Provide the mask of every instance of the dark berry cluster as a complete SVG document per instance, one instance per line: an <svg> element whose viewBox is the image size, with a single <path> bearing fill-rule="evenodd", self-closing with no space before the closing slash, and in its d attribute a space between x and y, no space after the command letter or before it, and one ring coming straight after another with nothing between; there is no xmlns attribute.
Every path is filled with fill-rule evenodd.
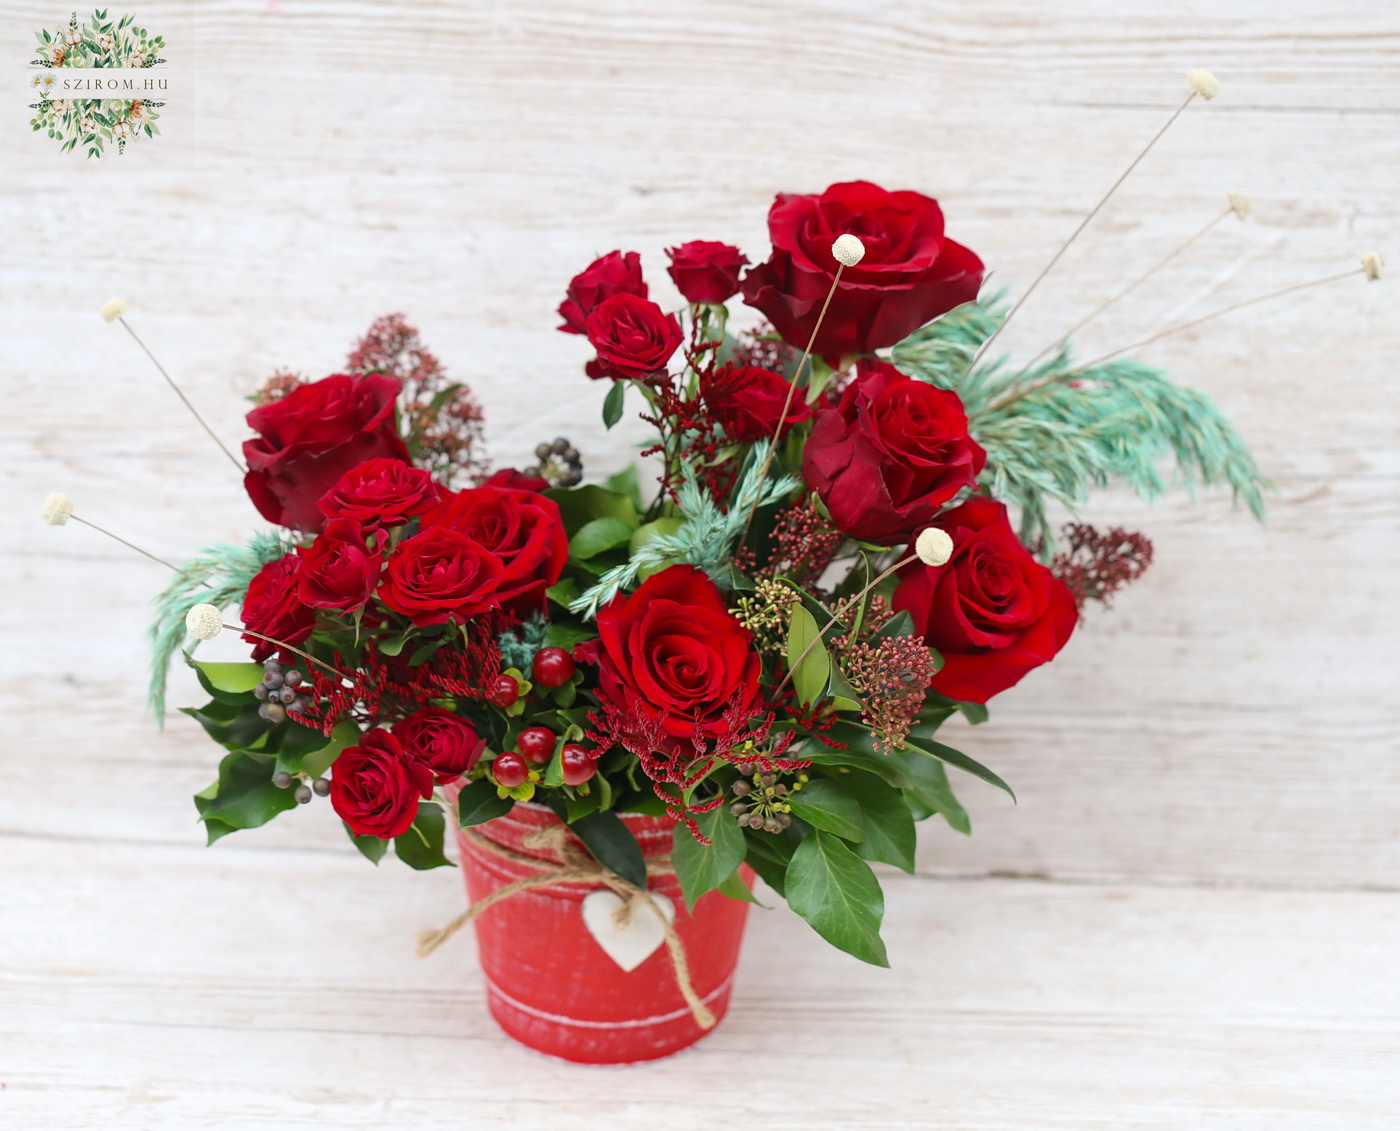
<svg viewBox="0 0 1400 1131"><path fill-rule="evenodd" d="M578 485L583 478L581 455L565 437L558 437L551 443L542 443L535 448L535 454L540 463L532 471L556 486L567 487Z"/></svg>
<svg viewBox="0 0 1400 1131"><path fill-rule="evenodd" d="M790 826L792 822L789 800L791 793L801 790L809 775L799 774L791 787L779 782L776 775L754 765L741 765L737 768L744 776L734 782L731 789L736 799L729 807L741 826L776 834Z"/></svg>
<svg viewBox="0 0 1400 1131"><path fill-rule="evenodd" d="M273 723L281 723L286 717L289 710L303 715L312 702L312 692L303 673L293 668L284 672L280 663L276 658L269 658L264 665L264 679L252 689L254 696L263 703L257 712L261 717Z"/></svg>
<svg viewBox="0 0 1400 1131"><path fill-rule="evenodd" d="M312 799L313 793L318 796L327 796L330 791L330 781L323 777L315 779L308 784L304 779L306 775L300 775L300 783L296 787L295 800L300 804L308 804ZM277 771L272 778L273 784L279 788L289 788L299 780L299 776L285 771Z"/></svg>

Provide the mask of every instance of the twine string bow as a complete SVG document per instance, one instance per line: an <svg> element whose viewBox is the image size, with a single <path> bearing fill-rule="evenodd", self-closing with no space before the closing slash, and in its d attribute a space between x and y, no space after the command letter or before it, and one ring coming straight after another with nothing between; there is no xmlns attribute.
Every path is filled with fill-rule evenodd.
<svg viewBox="0 0 1400 1131"><path fill-rule="evenodd" d="M421 931L417 938L417 955L425 958L467 924L494 905L531 888L563 883L587 883L603 885L619 896L623 903L612 913L617 928L626 929L638 904L649 908L661 926L679 988L697 1024L706 1031L714 1026L717 1020L694 988L684 945L672 923L649 891L638 887L607 868L575 845L564 825L553 825L527 832L522 841L528 848L545 848L558 856L558 862L520 853L485 838L469 827L458 830L461 837L479 851L535 870L535 874L526 876L500 887L472 905L441 929ZM675 874L669 856L659 856L646 861L647 876Z"/></svg>

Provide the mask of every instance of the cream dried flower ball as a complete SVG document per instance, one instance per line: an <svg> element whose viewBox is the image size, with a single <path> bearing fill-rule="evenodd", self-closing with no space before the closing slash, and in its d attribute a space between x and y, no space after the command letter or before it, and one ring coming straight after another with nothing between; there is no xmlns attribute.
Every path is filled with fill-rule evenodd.
<svg viewBox="0 0 1400 1131"><path fill-rule="evenodd" d="M50 493L43 505L42 515L44 522L50 525L64 525L72 515L74 508L71 498L60 492Z"/></svg>
<svg viewBox="0 0 1400 1131"><path fill-rule="evenodd" d="M923 530L917 537L915 544L915 552L920 561L928 566L937 567L946 564L951 558L954 546L953 541L946 531L935 527L930 527Z"/></svg>
<svg viewBox="0 0 1400 1131"><path fill-rule="evenodd" d="M122 317L127 312L127 304L122 298L112 298L101 309L101 314L105 322L110 323Z"/></svg>
<svg viewBox="0 0 1400 1131"><path fill-rule="evenodd" d="M210 640L218 636L223 629L222 613L216 606L206 603L194 605L187 613L185 620L187 633L201 640Z"/></svg>
<svg viewBox="0 0 1400 1131"><path fill-rule="evenodd" d="M840 236L835 240L832 246L832 253L838 262L845 266L854 266L862 260L865 254L865 248L863 243L857 236L848 233Z"/></svg>
<svg viewBox="0 0 1400 1131"><path fill-rule="evenodd" d="M1193 90L1207 100L1211 100L1219 93L1220 85L1217 79L1210 71L1203 68L1197 68L1187 72L1187 81Z"/></svg>

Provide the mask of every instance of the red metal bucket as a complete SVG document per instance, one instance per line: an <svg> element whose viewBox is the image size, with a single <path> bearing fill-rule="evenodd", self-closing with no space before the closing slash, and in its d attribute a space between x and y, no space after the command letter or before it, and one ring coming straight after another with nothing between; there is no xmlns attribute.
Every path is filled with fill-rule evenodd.
<svg viewBox="0 0 1400 1131"><path fill-rule="evenodd" d="M663 943L628 973L608 954L585 926L582 900L601 885L563 883L527 888L493 905L474 920L490 1011L507 1034L534 1050L571 1061L602 1064L631 1063L667 1057L705 1036L681 993L668 947ZM669 899L676 909L674 927L685 948L693 987L718 1021L726 1012L749 904L712 892L701 898L689 915L674 874L651 876L649 890L655 899ZM522 839L533 830L560 823L551 810L537 804L517 804L509 814L471 829L473 833L514 852L553 862L558 859L547 848L527 847ZM459 834L460 859L470 901L475 903L506 884L536 873L526 865L488 853ZM669 853L674 823L671 819L619 814L637 838L646 857ZM753 874L742 868L747 883Z"/></svg>

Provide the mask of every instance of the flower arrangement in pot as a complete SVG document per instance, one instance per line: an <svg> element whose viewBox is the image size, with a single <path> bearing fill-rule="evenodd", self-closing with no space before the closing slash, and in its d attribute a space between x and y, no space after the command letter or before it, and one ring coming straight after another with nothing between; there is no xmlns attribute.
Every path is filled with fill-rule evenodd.
<svg viewBox="0 0 1400 1131"><path fill-rule="evenodd" d="M1265 484L1241 440L1211 402L1135 359L1074 363L1064 342L1028 368L982 357L1009 314L997 297L982 294L983 262L944 234L943 212L929 196L851 181L812 195L779 195L769 214L772 253L755 266L734 246L698 240L669 250L669 273L687 304L670 313L651 299L637 253L610 252L569 283L560 329L586 340L607 428L634 410L654 429L655 483L633 470L585 485L579 452L564 437L540 444L534 468L490 472L477 457L481 412L398 317L378 322L341 373L315 382L280 373L258 393L240 466L251 501L274 530L187 560L159 601L152 703L162 712L167 665L183 650L211 701L187 711L225 751L216 781L194 799L211 842L324 796L360 852L376 863L391 854L415 870L450 865L444 842L453 834L470 896L466 913L419 940L422 954L474 921L492 1012L508 1032L536 1049L578 1061L617 1062L662 1057L697 1040L724 1015L755 875L830 943L869 963L886 964L877 863L913 870L916 823L932 817L969 832L949 769L1012 791L995 772L940 740L940 726L956 713L981 723L988 701L1055 657L1070 639L1086 599L1105 600L1151 562L1151 544L1141 535L1072 525L1057 533L1049 513L1112 480L1157 495L1169 460L1181 482L1226 485L1258 515ZM251 647L249 663L206 663L194 646L228 628ZM727 305L738 296L768 323L733 335ZM66 522L73 505L55 495L45 517Z"/></svg>

